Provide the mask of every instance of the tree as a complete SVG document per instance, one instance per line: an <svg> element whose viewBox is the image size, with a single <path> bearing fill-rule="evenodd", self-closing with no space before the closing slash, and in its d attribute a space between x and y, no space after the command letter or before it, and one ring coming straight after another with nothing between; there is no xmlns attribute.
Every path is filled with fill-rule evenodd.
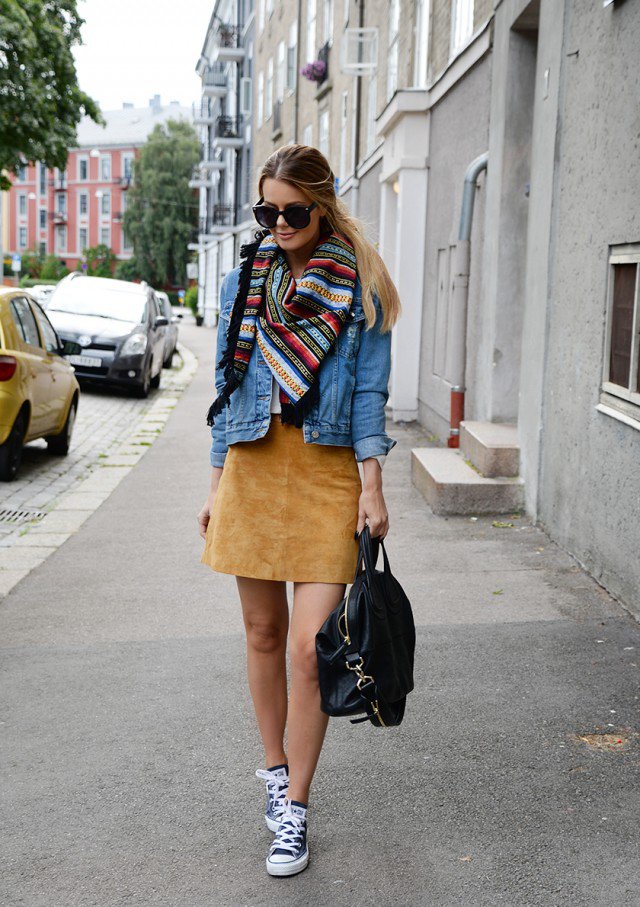
<svg viewBox="0 0 640 907"><path fill-rule="evenodd" d="M45 257L41 268L39 277L43 280L49 280L55 282L60 280L69 273L64 263L53 254L50 254Z"/></svg>
<svg viewBox="0 0 640 907"><path fill-rule="evenodd" d="M184 121L169 120L166 124L155 126L134 165L134 182L129 192L128 204L123 219L123 227L133 246L139 277L154 286L184 283L189 253L187 247L190 236L197 224L198 207L195 192L187 187L192 171L199 160L200 152L198 137L192 126Z"/></svg>
<svg viewBox="0 0 640 907"><path fill-rule="evenodd" d="M0 0L0 189L8 189L11 183L1 170L17 172L24 160L31 162L40 161L48 168L65 168L69 149L76 144L76 127L85 113L98 123L104 122L97 103L79 88L72 51L73 45L81 43L80 29L84 21L77 13L77 0Z"/></svg>
<svg viewBox="0 0 640 907"><path fill-rule="evenodd" d="M110 247L105 244L99 244L84 250L83 251L87 266L85 273L89 276L105 277L109 278L113 277L113 269L116 262L116 256L113 252ZM76 270L82 270L82 264L80 261Z"/></svg>

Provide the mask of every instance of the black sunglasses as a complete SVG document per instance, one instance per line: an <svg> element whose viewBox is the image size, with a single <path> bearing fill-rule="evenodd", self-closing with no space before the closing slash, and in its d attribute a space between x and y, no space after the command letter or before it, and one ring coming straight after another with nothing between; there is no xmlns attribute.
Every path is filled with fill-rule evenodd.
<svg viewBox="0 0 640 907"><path fill-rule="evenodd" d="M275 227L280 214L282 214L287 224L294 229L301 229L309 225L311 218L310 213L317 205L316 201L307 206L296 204L291 205L280 211L271 206L259 203L252 207L255 217L258 223L265 228L272 229Z"/></svg>

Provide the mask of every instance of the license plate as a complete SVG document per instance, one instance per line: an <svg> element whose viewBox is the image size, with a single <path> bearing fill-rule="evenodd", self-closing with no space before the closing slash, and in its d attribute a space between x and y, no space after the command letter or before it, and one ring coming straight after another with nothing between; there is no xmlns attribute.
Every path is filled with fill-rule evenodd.
<svg viewBox="0 0 640 907"><path fill-rule="evenodd" d="M66 357L71 364L88 367L100 367L103 361L99 358L90 356L75 355L71 355Z"/></svg>

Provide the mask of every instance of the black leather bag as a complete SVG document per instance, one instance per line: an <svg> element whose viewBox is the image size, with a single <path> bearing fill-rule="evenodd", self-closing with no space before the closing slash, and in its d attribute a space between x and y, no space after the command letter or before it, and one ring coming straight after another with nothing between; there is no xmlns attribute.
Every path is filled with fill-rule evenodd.
<svg viewBox="0 0 640 907"><path fill-rule="evenodd" d="M392 574L383 540L372 538L366 524L359 538L359 559L353 583L345 597L329 616L316 636L316 646L322 711L331 716L350 716L365 712L363 717L352 719L352 724L368 720L378 727L398 726L403 719L407 694L414 688L413 672L415 645L415 628L411 605L399 582ZM380 546L383 552L384 570L375 569Z"/></svg>

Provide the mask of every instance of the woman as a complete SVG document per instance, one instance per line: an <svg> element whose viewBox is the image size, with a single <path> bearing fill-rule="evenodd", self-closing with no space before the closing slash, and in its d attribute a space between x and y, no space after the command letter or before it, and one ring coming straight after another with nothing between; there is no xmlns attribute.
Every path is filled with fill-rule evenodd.
<svg viewBox="0 0 640 907"><path fill-rule="evenodd" d="M389 524L382 488L381 469L386 454L397 443L385 433L385 407L390 366L390 330L400 311L399 298L383 261L335 193L333 173L325 157L314 147L292 143L276 150L263 165L258 184L260 200L253 210L262 230L240 252L246 260L222 281L216 371L217 397L206 416L212 432L210 493L197 518L205 545L201 560L217 571L236 575L246 632L248 678L267 766L255 772L267 784L266 824L276 834L266 859L268 873L277 876L294 875L308 865L307 820L308 795L329 720L320 707L314 636L342 597L357 568L358 534L368 522L372 536L386 537ZM291 687L287 698L286 645L290 633ZM290 624L285 582L293 582L293 605ZM285 753L284 732L288 720L288 747Z"/></svg>

